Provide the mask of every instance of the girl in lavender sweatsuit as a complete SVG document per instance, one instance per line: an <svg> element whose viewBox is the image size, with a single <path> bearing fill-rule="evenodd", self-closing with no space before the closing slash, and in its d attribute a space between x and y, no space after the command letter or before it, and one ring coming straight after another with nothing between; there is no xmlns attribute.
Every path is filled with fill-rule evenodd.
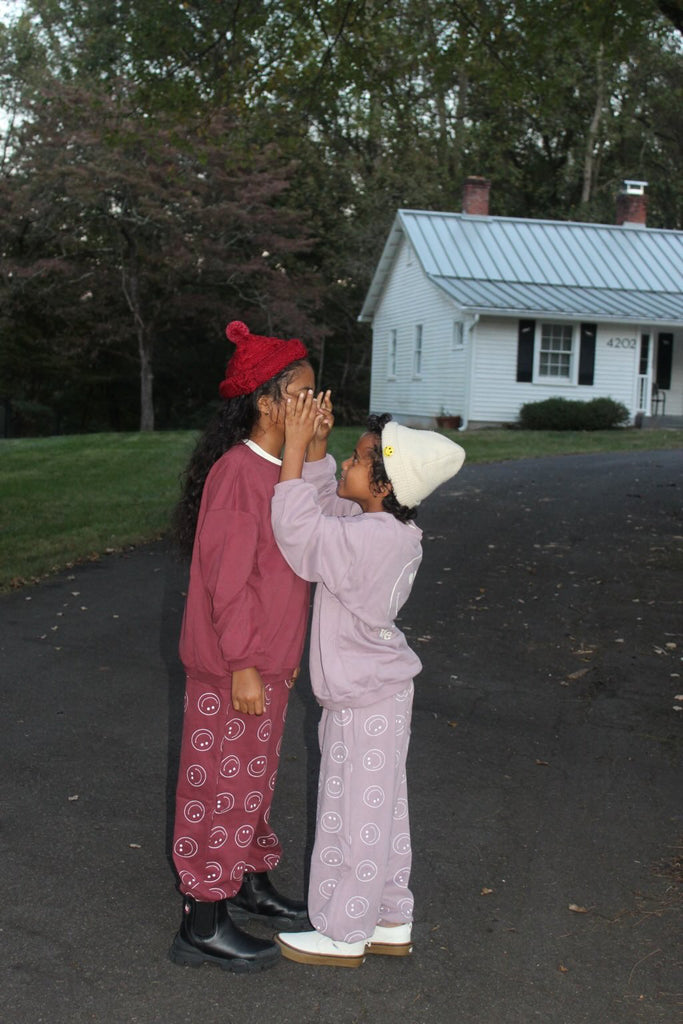
<svg viewBox="0 0 683 1024"><path fill-rule="evenodd" d="M367 952L402 956L411 952L412 895L408 887L411 857L405 765L409 740L414 677L422 666L394 621L409 594L422 557L421 530L413 523L420 500L458 471L465 457L462 448L441 435L400 426L387 416L371 418L351 457L342 464L341 480L336 484L334 460L326 452L326 438L332 418L328 394L321 409L310 392L287 404L283 465L272 503L272 525L279 548L292 569L304 579L318 583L314 603L309 664L313 691L323 709L319 729L321 762L316 834L310 873L308 908L314 931L276 936L284 957L306 963L359 967Z"/></svg>

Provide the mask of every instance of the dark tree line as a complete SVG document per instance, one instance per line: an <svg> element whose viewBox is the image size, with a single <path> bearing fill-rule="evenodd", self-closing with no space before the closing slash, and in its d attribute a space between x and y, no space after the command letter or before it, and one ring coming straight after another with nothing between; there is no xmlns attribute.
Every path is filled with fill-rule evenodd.
<svg viewBox="0 0 683 1024"><path fill-rule="evenodd" d="M367 410L370 332L355 319L396 208L459 209L463 179L481 173L492 179L493 214L613 222L615 194L623 177L648 180L650 225L679 228L683 225L681 4L638 0L321 0L304 4L297 0L27 0L0 33L0 224L0 397L11 398L23 431L181 428L204 422L229 352L222 330L229 319L245 319L254 330L304 337L312 351L322 385L333 386L341 415L356 417Z"/></svg>

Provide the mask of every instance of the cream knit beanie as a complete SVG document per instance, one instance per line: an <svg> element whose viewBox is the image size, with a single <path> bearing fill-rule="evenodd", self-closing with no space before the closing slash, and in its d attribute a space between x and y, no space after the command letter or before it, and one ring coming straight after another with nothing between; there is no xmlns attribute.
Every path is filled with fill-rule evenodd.
<svg viewBox="0 0 683 1024"><path fill-rule="evenodd" d="M382 430L381 443L384 466L398 502L409 508L415 507L439 485L457 474L465 461L465 452L462 447L443 435L430 431L409 428L390 420Z"/></svg>

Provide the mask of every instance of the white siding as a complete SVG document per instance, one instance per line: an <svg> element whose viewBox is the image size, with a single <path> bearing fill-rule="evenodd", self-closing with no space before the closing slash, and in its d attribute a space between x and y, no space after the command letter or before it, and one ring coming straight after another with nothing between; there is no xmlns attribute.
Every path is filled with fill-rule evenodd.
<svg viewBox="0 0 683 1024"><path fill-rule="evenodd" d="M406 423L432 425L434 417L444 411L452 415L464 415L466 347L453 350L453 321L458 315L455 305L426 278L419 263L404 240L400 246L373 320L373 347L370 408L374 413L391 412L397 420ZM413 373L415 327L422 324L422 371L418 378ZM389 376L390 342L392 328L397 331L396 375L393 379Z"/></svg>
<svg viewBox="0 0 683 1024"><path fill-rule="evenodd" d="M475 330L472 372L472 398L470 410L470 422L515 422L522 404L558 396L586 401L596 397L610 397L624 404L633 415L635 409L635 390L638 368L640 330L621 325L598 325L596 341L594 383L590 386L560 381L523 383L516 382L518 319L481 318ZM574 348L573 381L578 375L578 328ZM536 325L536 355L540 337L540 319ZM625 347L616 346L616 339L626 339ZM635 340L633 348L628 347L631 338Z"/></svg>
<svg viewBox="0 0 683 1024"><path fill-rule="evenodd" d="M637 381L639 370L640 344L641 331L632 326L604 324L598 326L596 345L594 383L592 388L577 388L573 397L581 398L584 391L589 392L585 400L596 397L609 397L624 404L633 417L637 411ZM627 345L634 342L633 348L622 348L614 347L620 342Z"/></svg>

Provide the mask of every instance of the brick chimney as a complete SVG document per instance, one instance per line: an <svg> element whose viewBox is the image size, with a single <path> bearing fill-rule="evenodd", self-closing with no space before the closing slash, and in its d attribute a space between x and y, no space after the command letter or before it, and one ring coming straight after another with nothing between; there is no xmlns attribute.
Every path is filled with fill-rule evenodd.
<svg viewBox="0 0 683 1024"><path fill-rule="evenodd" d="M616 225L623 225L646 226L646 215L648 198L645 194L645 188L649 182L630 180L624 180L621 192L617 196Z"/></svg>
<svg viewBox="0 0 683 1024"><path fill-rule="evenodd" d="M488 216L489 212L489 194L491 183L490 181L481 176L470 176L465 180L463 192L463 213L470 215Z"/></svg>

